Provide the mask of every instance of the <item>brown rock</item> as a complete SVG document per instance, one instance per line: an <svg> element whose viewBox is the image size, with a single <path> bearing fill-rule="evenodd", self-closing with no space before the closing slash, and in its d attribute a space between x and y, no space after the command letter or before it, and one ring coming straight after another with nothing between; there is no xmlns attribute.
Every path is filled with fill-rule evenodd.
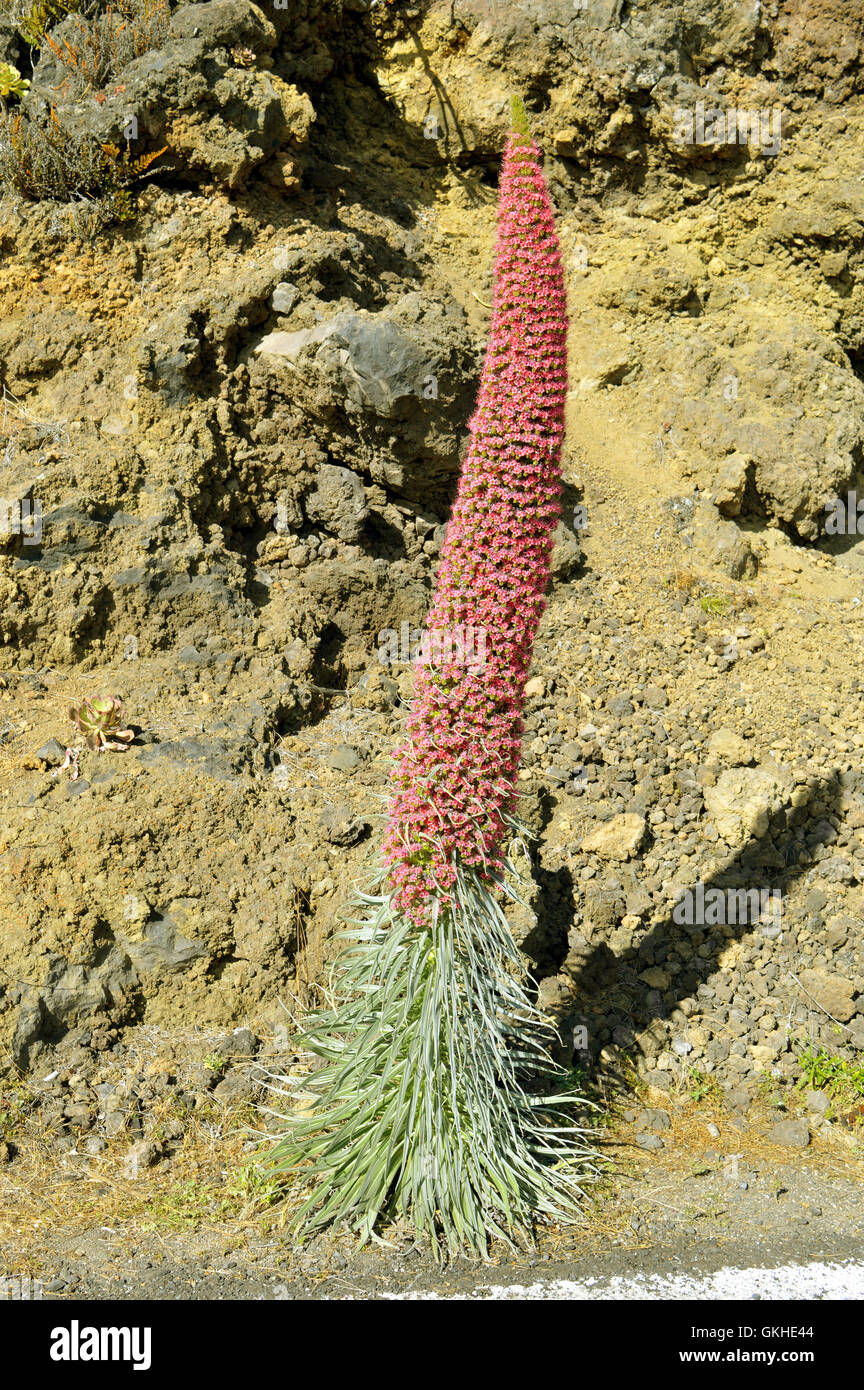
<svg viewBox="0 0 864 1390"><path fill-rule="evenodd" d="M853 983L845 977L822 970L814 969L802 971L799 977L801 984L817 1005L841 1023L846 1023L855 1016L856 1007L853 1001L855 990Z"/></svg>
<svg viewBox="0 0 864 1390"><path fill-rule="evenodd" d="M586 835L582 842L582 849L588 852L596 853L602 858L620 861L626 860L636 854L644 841L647 829L646 818L635 813L623 813L600 825Z"/></svg>

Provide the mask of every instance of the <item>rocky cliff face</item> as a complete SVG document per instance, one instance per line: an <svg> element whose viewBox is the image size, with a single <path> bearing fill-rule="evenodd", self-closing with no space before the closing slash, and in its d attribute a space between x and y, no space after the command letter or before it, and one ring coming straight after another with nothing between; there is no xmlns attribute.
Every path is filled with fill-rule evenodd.
<svg viewBox="0 0 864 1390"><path fill-rule="evenodd" d="M568 510L537 667L523 774L526 817L540 836L531 912L518 925L545 999L583 1060L609 1067L632 1055L662 1090L694 1067L736 1084L767 1071L792 1077L800 1039L864 1048L861 562L856 535L831 535L826 504L859 485L862 445L863 13L838 0L762 5L561 0L429 5L208 0L165 11L142 52L120 55L94 80L68 57L99 17L67 15L50 30L21 107L37 123L51 104L71 139L131 142L135 156L167 147L140 185L136 218L88 232L85 203L4 196L0 254L2 419L0 574L0 850L0 1037L20 1068L95 1036L104 1050L131 1024L275 1027L281 997L320 976L336 912L381 826L388 765L410 685L410 665L382 663L381 632L409 635L423 620L486 335L498 162L511 90L523 92L542 149L567 253L571 312ZM77 779L60 766L73 733L64 709L83 695L119 694L139 735L127 752L81 753ZM783 922L683 924L672 915L682 893L695 884L781 893ZM27 50L8 16L1 25L5 57L27 71Z"/></svg>

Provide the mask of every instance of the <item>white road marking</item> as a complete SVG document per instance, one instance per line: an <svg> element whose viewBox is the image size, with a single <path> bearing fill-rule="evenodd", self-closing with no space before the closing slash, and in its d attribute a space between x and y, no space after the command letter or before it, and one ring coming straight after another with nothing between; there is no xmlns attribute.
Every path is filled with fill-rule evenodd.
<svg viewBox="0 0 864 1390"><path fill-rule="evenodd" d="M538 1281L529 1285L478 1285L471 1293L449 1294L421 1291L382 1294L382 1298L394 1300L485 1301L517 1300L522 1301L629 1301L633 1300L670 1301L757 1299L810 1300L816 1298L844 1300L864 1300L864 1264L846 1261L841 1263L815 1263L764 1268L739 1269L727 1266L712 1273L641 1274L590 1277L578 1281L562 1280Z"/></svg>

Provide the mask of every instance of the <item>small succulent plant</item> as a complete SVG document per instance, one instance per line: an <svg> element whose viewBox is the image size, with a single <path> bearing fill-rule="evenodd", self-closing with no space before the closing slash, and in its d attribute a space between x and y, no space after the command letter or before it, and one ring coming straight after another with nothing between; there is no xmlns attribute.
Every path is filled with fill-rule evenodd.
<svg viewBox="0 0 864 1390"><path fill-rule="evenodd" d="M111 697L91 700L85 697L77 707L69 706L68 715L78 731L84 735L87 747L97 751L110 750L123 751L135 737L133 729L121 727L125 713L119 697Z"/></svg>
<svg viewBox="0 0 864 1390"><path fill-rule="evenodd" d="M6 62L0 62L0 97L14 96L21 97L26 92L30 85L29 80L24 78L16 67Z"/></svg>

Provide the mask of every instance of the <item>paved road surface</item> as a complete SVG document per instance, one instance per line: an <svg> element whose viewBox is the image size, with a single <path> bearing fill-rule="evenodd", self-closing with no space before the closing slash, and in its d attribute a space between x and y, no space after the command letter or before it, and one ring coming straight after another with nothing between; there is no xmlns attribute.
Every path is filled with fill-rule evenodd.
<svg viewBox="0 0 864 1390"><path fill-rule="evenodd" d="M731 1299L864 1300L864 1263L845 1261L841 1263L786 1264L775 1268L739 1268L725 1266L711 1273L677 1272L664 1275L644 1273L627 1276L588 1277L577 1281L558 1279L522 1284L495 1285L479 1281L472 1291L444 1295L430 1291L412 1291L378 1295L391 1300L495 1301L500 1300L537 1301L726 1300Z"/></svg>

